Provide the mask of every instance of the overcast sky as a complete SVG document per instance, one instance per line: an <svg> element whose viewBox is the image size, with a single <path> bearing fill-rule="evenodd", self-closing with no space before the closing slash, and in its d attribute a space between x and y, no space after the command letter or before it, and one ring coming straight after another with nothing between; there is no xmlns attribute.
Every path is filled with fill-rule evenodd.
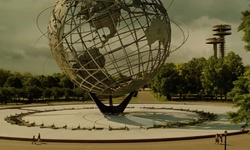
<svg viewBox="0 0 250 150"><path fill-rule="evenodd" d="M55 4L57 0L0 0L0 67L8 70L22 72L29 72L35 74L52 74L60 71L53 58L50 52L47 39L43 38L36 43L36 41L41 35L36 25L36 19L39 13L46 8ZM205 44L207 38L213 37L212 26L219 24L228 24L232 26L232 35L226 37L226 52L233 51L241 56L243 59L244 64L250 64L250 52L247 53L244 49L244 42L241 40L244 33L236 31L241 21L241 12L245 10L249 9L250 0L174 0L174 2L168 11L170 17L179 20L185 24L190 32L190 36L187 42L176 52L171 54L167 61L168 62L186 62L194 58L204 57L207 58L213 54L212 45ZM51 9L48 10L40 16L39 24L45 33L50 15ZM176 31L176 27L173 26L173 35L172 39L174 48L183 39L180 32ZM162 0L166 7L167 8L171 2L171 0Z"/></svg>

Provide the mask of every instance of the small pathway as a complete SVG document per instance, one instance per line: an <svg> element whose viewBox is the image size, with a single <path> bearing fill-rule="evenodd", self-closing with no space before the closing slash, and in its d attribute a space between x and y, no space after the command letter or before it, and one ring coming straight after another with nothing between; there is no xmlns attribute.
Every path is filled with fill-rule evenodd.
<svg viewBox="0 0 250 150"><path fill-rule="evenodd" d="M137 103L141 103L145 104L152 103L158 103L155 99L151 93L151 91L147 90L145 91L139 91L138 94L137 98L138 97Z"/></svg>

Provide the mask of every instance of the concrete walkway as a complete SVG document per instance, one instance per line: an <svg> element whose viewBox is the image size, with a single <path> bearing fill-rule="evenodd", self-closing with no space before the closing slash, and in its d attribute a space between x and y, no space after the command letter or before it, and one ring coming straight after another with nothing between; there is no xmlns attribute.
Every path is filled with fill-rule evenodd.
<svg viewBox="0 0 250 150"><path fill-rule="evenodd" d="M153 142L131 143L81 143L44 143L40 145L33 145L28 141L16 141L0 140L0 142L1 150L118 150L116 149L123 150L132 150L130 149L139 150L222 150L224 149L224 145L218 145L214 144L214 138L205 138L207 139L185 140L181 141L157 142ZM249 150L250 145L249 140L250 142L250 135L246 134L241 135L231 136L227 137L227 150Z"/></svg>

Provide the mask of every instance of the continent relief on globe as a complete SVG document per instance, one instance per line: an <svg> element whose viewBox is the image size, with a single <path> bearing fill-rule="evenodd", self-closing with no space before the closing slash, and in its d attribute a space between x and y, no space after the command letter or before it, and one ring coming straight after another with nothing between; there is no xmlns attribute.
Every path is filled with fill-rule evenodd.
<svg viewBox="0 0 250 150"><path fill-rule="evenodd" d="M93 6L93 8L91 9L86 5L87 6L82 6L80 11L77 15L78 17L81 16L83 20L88 20L92 18L92 17L95 19L93 19L89 22L90 26L96 29L97 30L107 27L109 29L110 33L111 34L105 35L103 35L104 40L102 41L103 45L118 32L116 28L119 21L121 15L121 11L120 7L116 6L114 1L110 1L106 2L97 1ZM109 6L113 6L111 8L107 9L107 5ZM109 13L105 12L108 10Z"/></svg>
<svg viewBox="0 0 250 150"><path fill-rule="evenodd" d="M168 27L167 23L163 22L159 17L156 17L152 22L150 26L146 29L145 34L146 37L149 45L150 45L159 40L163 46L166 46L168 43L168 35L169 33L167 27Z"/></svg>
<svg viewBox="0 0 250 150"><path fill-rule="evenodd" d="M79 62L74 64L73 63L73 68L77 70L78 70L77 73L81 78L85 79L84 81L85 86L89 87L90 89L92 85L101 86L101 87L106 84L107 85L109 85L111 83L107 78L100 68L103 68L105 65L105 59L103 55L104 54L101 54L97 48L94 48L89 50L83 51L83 54L80 55L77 62ZM79 82L83 81L82 80L78 78ZM99 82L102 81L102 84Z"/></svg>

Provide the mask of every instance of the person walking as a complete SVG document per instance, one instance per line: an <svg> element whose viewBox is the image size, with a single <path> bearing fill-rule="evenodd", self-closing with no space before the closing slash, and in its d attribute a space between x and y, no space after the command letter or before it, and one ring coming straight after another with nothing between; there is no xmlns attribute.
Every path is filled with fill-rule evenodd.
<svg viewBox="0 0 250 150"><path fill-rule="evenodd" d="M223 144L223 136L224 135L220 134L220 144Z"/></svg>
<svg viewBox="0 0 250 150"><path fill-rule="evenodd" d="M218 132L215 136L215 144L219 144L219 135Z"/></svg>
<svg viewBox="0 0 250 150"><path fill-rule="evenodd" d="M33 135L32 142L32 144L35 144L36 140L35 142L35 135Z"/></svg>
<svg viewBox="0 0 250 150"><path fill-rule="evenodd" d="M41 144L41 136L39 132L38 137L37 144Z"/></svg>

